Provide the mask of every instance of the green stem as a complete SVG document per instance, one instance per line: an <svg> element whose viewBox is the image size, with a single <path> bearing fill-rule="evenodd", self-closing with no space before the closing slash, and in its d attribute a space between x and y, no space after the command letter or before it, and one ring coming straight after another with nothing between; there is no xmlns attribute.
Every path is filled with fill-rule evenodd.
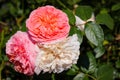
<svg viewBox="0 0 120 80"><path fill-rule="evenodd" d="M0 80L2 80L2 71L4 67L4 62L3 60L0 66Z"/></svg>
<svg viewBox="0 0 120 80"><path fill-rule="evenodd" d="M55 74L53 73L51 77L53 79L51 80L55 80Z"/></svg>
<svg viewBox="0 0 120 80"><path fill-rule="evenodd" d="M67 9L68 9L60 0L56 0L61 6Z"/></svg>
<svg viewBox="0 0 120 80"><path fill-rule="evenodd" d="M32 77L31 75L30 80L33 80L33 76Z"/></svg>
<svg viewBox="0 0 120 80"><path fill-rule="evenodd" d="M1 38L0 47L0 58L1 56L2 46L4 38L4 29L1 34Z"/></svg>
<svg viewBox="0 0 120 80"><path fill-rule="evenodd" d="M107 54L107 63L109 63L110 59L109 60L110 54L112 52L110 52L112 48L112 46L109 46Z"/></svg>
<svg viewBox="0 0 120 80"><path fill-rule="evenodd" d="M2 71L4 67L4 60L2 60L2 46L4 38L4 30L2 30L1 36L0 49L0 58L2 61L0 65L0 80L2 80Z"/></svg>
<svg viewBox="0 0 120 80"><path fill-rule="evenodd" d="M98 80L96 78L88 74L86 74L86 75L94 80Z"/></svg>
<svg viewBox="0 0 120 80"><path fill-rule="evenodd" d="M6 26L7 24L7 23L0 21L0 25L1 24Z"/></svg>
<svg viewBox="0 0 120 80"><path fill-rule="evenodd" d="M19 28L20 30L22 28L21 23L21 22L24 18L24 15L19 18L16 18L16 21L17 25Z"/></svg>

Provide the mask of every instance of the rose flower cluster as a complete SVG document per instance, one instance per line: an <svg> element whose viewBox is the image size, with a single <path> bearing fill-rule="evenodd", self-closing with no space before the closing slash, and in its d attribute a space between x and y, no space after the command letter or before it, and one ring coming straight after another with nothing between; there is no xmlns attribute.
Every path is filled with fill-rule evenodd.
<svg viewBox="0 0 120 80"><path fill-rule="evenodd" d="M17 72L23 73L27 75L33 75L34 73L39 74L42 72L44 73L47 72L51 73L51 72L55 73L59 73L63 71L64 70L68 69L74 64L76 64L80 54L79 50L80 46L80 44L78 40L77 34L71 35L73 36L67 36L69 35L70 27L68 18L66 14L60 10L55 8L55 7L47 5L47 6L40 7L32 11L29 17L26 21L27 32L18 31L10 38L6 44L6 53L8 57L10 62L13 63L14 67Z"/></svg>

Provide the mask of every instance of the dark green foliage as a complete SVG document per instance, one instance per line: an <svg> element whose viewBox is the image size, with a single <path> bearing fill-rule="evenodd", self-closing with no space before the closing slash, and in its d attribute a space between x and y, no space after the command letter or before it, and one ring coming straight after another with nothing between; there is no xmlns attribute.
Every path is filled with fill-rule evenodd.
<svg viewBox="0 0 120 80"><path fill-rule="evenodd" d="M0 0L0 80L52 80L120 80L120 1L118 0L65 0L14 0ZM8 61L8 57L6 55L5 48L7 40L18 30L25 31L27 30L25 22L32 10L36 9L38 7L43 6L46 5L50 5L54 6L59 9L63 10L67 15L69 19L69 22L71 27L69 35L70 36L76 33L78 37L78 39L81 45L80 46L80 54L79 59L77 64L72 66L70 69L58 74L48 73L42 73L38 75L34 74L33 76L27 76L23 74L17 73L14 69L12 64ZM76 21L75 16L76 15L86 22L84 25L85 25L85 27L83 31L79 30L75 24ZM93 12L95 16L95 21L93 22L94 21L87 22L87 21L91 16Z"/></svg>
<svg viewBox="0 0 120 80"><path fill-rule="evenodd" d="M82 20L86 20L90 18L93 12L92 8L89 6L78 6L76 9L76 15L80 17Z"/></svg>

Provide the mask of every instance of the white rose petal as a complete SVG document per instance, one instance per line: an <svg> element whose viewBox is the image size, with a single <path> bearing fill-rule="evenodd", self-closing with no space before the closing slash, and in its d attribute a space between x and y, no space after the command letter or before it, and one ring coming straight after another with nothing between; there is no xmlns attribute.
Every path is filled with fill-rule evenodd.
<svg viewBox="0 0 120 80"><path fill-rule="evenodd" d="M37 57L35 64L36 68L35 66L35 73L38 74L39 74L41 71L46 72L52 73L51 72L55 73L59 73L63 71L64 70L68 69L73 65L71 64L76 64L80 54L79 47L80 49L80 43L79 43L77 35L76 34L74 35L69 37L60 42L55 43L51 44L45 44L41 46L40 47L40 52Z"/></svg>

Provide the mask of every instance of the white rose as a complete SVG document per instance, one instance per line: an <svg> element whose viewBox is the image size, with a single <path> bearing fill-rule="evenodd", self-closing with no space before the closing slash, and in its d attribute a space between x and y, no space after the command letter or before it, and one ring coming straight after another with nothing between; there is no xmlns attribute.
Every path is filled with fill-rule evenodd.
<svg viewBox="0 0 120 80"><path fill-rule="evenodd" d="M40 50L40 52L37 57L35 64L36 68L35 66L35 73L38 74L42 71L44 72L48 72L51 73L51 72L55 73L59 73L63 71L64 70L68 69L73 65L71 64L76 64L80 54L79 47L80 49L80 43L79 43L77 35L76 34L74 35L69 37L60 42L55 43L51 44L45 44L40 46L39 44Z"/></svg>

